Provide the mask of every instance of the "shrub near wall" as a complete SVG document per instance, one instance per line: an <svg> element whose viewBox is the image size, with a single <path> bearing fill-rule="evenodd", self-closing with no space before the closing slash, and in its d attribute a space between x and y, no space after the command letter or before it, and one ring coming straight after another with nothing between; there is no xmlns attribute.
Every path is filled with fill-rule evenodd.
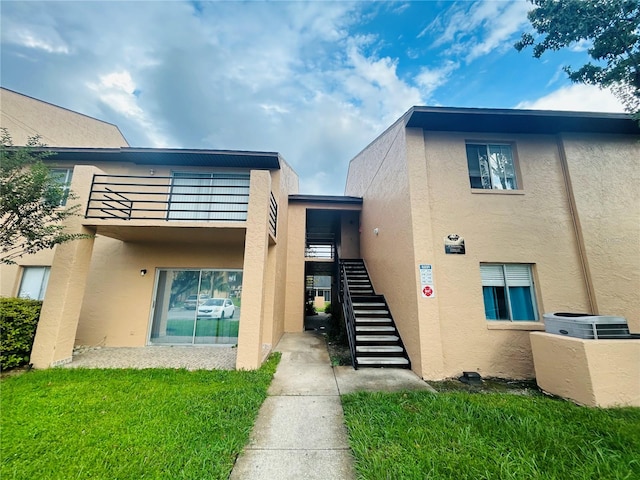
<svg viewBox="0 0 640 480"><path fill-rule="evenodd" d="M33 343L42 304L42 301L18 298L0 298L0 369L4 370L20 366L28 363Z"/></svg>

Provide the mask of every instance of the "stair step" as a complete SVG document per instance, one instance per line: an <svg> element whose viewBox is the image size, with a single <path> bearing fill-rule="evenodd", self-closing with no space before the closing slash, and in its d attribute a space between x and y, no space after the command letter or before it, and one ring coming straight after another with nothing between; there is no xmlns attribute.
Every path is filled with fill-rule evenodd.
<svg viewBox="0 0 640 480"><path fill-rule="evenodd" d="M408 366L409 362L406 358L402 357L356 357L357 361L360 366L372 365L397 366Z"/></svg>
<svg viewBox="0 0 640 480"><path fill-rule="evenodd" d="M356 337L356 343L368 343L372 342L381 343L388 343L397 342L399 339L399 337L395 335L367 335L357 334Z"/></svg>
<svg viewBox="0 0 640 480"><path fill-rule="evenodd" d="M384 318L390 314L387 310L354 310L354 314L356 318L356 320L361 315L369 316L377 314L383 315L385 316Z"/></svg>
<svg viewBox="0 0 640 480"><path fill-rule="evenodd" d="M377 332L381 333L386 332L390 332L395 333L396 331L395 327L391 326L359 326L357 324L355 328L356 332L368 332L370 333Z"/></svg>
<svg viewBox="0 0 640 480"><path fill-rule="evenodd" d="M391 318L387 317L358 317L356 320L356 324L378 323L391 323Z"/></svg>
<svg viewBox="0 0 640 480"><path fill-rule="evenodd" d="M364 302L358 301L352 303L353 307L386 307L386 303L376 302Z"/></svg>
<svg viewBox="0 0 640 480"><path fill-rule="evenodd" d="M399 346L386 346L364 345L360 346L356 346L356 352L359 353L370 353L368 354L375 353L381 354L396 353L403 353L403 348Z"/></svg>

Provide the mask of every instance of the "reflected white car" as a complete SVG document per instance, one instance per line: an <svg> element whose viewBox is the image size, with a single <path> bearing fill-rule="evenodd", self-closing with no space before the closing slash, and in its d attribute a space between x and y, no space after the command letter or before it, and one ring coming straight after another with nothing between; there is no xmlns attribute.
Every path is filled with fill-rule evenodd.
<svg viewBox="0 0 640 480"><path fill-rule="evenodd" d="M206 317L223 319L224 318L233 318L235 311L235 307L233 303L230 299L216 298L206 299L203 304L198 307L198 317Z"/></svg>

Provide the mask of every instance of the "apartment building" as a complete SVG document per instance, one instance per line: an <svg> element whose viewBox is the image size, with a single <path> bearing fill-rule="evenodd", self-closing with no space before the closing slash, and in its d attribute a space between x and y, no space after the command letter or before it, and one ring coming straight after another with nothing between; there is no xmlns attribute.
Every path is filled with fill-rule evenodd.
<svg viewBox="0 0 640 480"><path fill-rule="evenodd" d="M640 128L625 115L567 112L413 107L351 161L344 196L300 195L297 175L278 153L207 150L132 148L112 140L85 145L55 146L51 166L63 172L83 211L67 225L72 232L94 234L96 238L68 243L20 260L17 266L3 266L0 295L45 298L31 363L40 368L70 361L74 345L134 346L219 344L238 347L237 368L257 368L284 332L303 332L309 278L329 278L332 304L349 304L344 317L353 317L353 353L357 365L408 366L424 379L440 379L475 370L485 376L531 378L534 373L529 332L544 331L543 313L560 310L625 316L634 332L640 330ZM349 279L347 259L363 269ZM40 102L41 117L49 116L50 105ZM92 124L98 121L81 116L82 121ZM370 312L359 319L357 310Z"/></svg>

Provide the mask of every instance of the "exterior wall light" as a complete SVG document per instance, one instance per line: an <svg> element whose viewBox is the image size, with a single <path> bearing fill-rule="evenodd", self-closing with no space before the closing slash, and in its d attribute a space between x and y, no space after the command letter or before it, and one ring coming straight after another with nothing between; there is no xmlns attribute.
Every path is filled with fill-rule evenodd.
<svg viewBox="0 0 640 480"><path fill-rule="evenodd" d="M379 232L379 229L377 228L376 227L373 231L376 236L378 236Z"/></svg>
<svg viewBox="0 0 640 480"><path fill-rule="evenodd" d="M147 269L141 269L140 271L140 275L144 277L146 275L147 271Z"/></svg>

